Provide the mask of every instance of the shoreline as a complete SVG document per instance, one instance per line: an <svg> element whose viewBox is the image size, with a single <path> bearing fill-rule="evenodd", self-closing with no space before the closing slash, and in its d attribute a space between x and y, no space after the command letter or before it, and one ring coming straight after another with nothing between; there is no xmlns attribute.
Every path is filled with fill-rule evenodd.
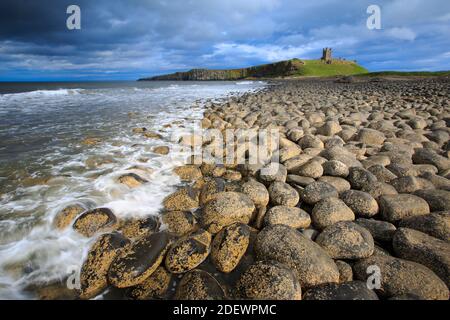
<svg viewBox="0 0 450 320"><path fill-rule="evenodd" d="M261 165L184 165L174 170L185 183L165 199L161 222L168 228L160 232L158 223L137 223L130 229L135 238L124 236L123 226L111 228L122 232L101 236L91 249L81 274L82 298L92 298L113 284L119 294L136 299L162 298L177 299L338 299L344 296L348 299L448 299L448 264L450 224L450 188L449 131L450 106L447 78L421 80L378 82L362 80L339 83L332 80L276 81L280 85L271 85L257 93L246 93L217 105L213 104L203 112L202 127L224 129L276 128L280 130L280 169L274 174L260 175ZM369 276L365 270L375 264L384 277L378 291L366 286Z"/></svg>

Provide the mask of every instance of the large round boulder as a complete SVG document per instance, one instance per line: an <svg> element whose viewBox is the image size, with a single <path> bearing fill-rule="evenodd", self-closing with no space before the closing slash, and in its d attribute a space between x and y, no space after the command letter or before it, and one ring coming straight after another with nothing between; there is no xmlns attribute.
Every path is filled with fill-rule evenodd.
<svg viewBox="0 0 450 320"><path fill-rule="evenodd" d="M102 232L111 231L117 227L117 218L110 209L106 208L97 208L92 210L87 211L80 215L74 222L73 227L77 232L87 237L90 237L97 233Z"/></svg>
<svg viewBox="0 0 450 320"><path fill-rule="evenodd" d="M162 262L171 242L171 238L167 232L158 232L143 237L134 242L128 249L121 252L116 258L109 269L108 276L109 282L116 287L121 288L134 286L140 283L150 276L158 267Z"/></svg>
<svg viewBox="0 0 450 320"><path fill-rule="evenodd" d="M167 254L165 261L165 265L168 271L172 273L183 273L195 268L207 258L210 252L211 238L211 234L203 229L200 229L179 239L172 245Z"/></svg>
<svg viewBox="0 0 450 320"><path fill-rule="evenodd" d="M339 281L339 272L337 266L327 253L317 244L312 241L293 228L283 225L266 226L258 235L255 245L255 251L258 259L266 261L270 260L274 260L284 264L293 270L302 287L307 288L324 283Z"/></svg>
<svg viewBox="0 0 450 320"><path fill-rule="evenodd" d="M374 248L374 241L372 236L368 230L352 222L344 221L332 225L326 228L320 233L316 239L316 241L333 259L352 259L350 260L365 258L373 254Z"/></svg>
<svg viewBox="0 0 450 320"><path fill-rule="evenodd" d="M246 224L248 224L255 209L253 202L248 196L242 193L232 192L220 192L204 206L202 216L201 214L200 221L201 225L208 231L214 234L220 231L222 228L235 222L240 222Z"/></svg>
<svg viewBox="0 0 450 320"><path fill-rule="evenodd" d="M228 273L235 269L241 260L248 248L250 240L250 228L246 224L240 223L235 223L222 229L213 239L211 253L211 259L218 270L225 273Z"/></svg>
<svg viewBox="0 0 450 320"><path fill-rule="evenodd" d="M266 262L260 261L251 265L241 276L236 285L236 296L244 299L267 300L301 300L301 289L300 285L292 271L282 264L272 261Z"/></svg>

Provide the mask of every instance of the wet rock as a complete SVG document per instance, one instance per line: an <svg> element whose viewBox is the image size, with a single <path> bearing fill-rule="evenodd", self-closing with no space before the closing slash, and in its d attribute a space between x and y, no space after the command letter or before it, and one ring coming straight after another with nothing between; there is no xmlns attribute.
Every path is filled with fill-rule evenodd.
<svg viewBox="0 0 450 320"><path fill-rule="evenodd" d="M344 221L332 225L324 229L318 236L315 241L334 259L359 259L368 257L373 254L374 246L374 241L372 236L368 230L352 222Z"/></svg>
<svg viewBox="0 0 450 320"><path fill-rule="evenodd" d="M373 273L367 273L368 266L377 266L380 270L381 289L377 291L381 296L388 297L410 294L414 294L430 300L447 300L449 293L448 289L444 282L428 268L420 264L405 260L384 255L374 255L370 257L359 261L353 266L354 276L359 280L366 281L369 276L373 275Z"/></svg>
<svg viewBox="0 0 450 320"><path fill-rule="evenodd" d="M437 212L429 214L418 216L414 216L403 219L399 222L399 226L402 227L413 229L423 232L433 237L438 238L445 241L450 241L450 212Z"/></svg>
<svg viewBox="0 0 450 320"><path fill-rule="evenodd" d="M216 279L211 275L205 271L196 269L189 272L185 274L179 283L175 295L175 300L221 300L225 299L225 294L223 289Z"/></svg>
<svg viewBox="0 0 450 320"><path fill-rule="evenodd" d="M167 228L168 231L178 236L182 236L187 234L194 230L196 224L196 220L194 216L191 212L187 211L170 211L168 212L164 212L161 217L163 222Z"/></svg>
<svg viewBox="0 0 450 320"><path fill-rule="evenodd" d="M132 243L128 249L121 252L119 254L113 262L109 270L108 275L109 283L118 288L122 288L134 286L139 284L149 277L158 267L162 262L171 242L171 238L167 232L158 232L143 237Z"/></svg>
<svg viewBox="0 0 450 320"><path fill-rule="evenodd" d="M80 274L80 299L90 299L95 297L107 288L108 284L107 274L111 264L119 252L125 247L129 245L130 241L120 234L119 233L103 234L98 238L89 251L85 262L83 263Z"/></svg>
<svg viewBox="0 0 450 320"><path fill-rule="evenodd" d="M419 197L413 195L407 194L399 194L397 195L384 195L379 198L380 213L383 219L390 222L395 222L402 219L413 216L417 216L426 214L430 213L429 205L426 201Z"/></svg>
<svg viewBox="0 0 450 320"><path fill-rule="evenodd" d="M242 185L242 192L245 194L252 200L256 207L260 207L265 206L269 203L269 193L264 184L258 182L252 179Z"/></svg>
<svg viewBox="0 0 450 320"><path fill-rule="evenodd" d="M350 183L353 189L360 190L366 185L369 185L375 182L377 182L377 179L375 175L374 175L369 171L363 168L357 167L351 167L349 170L349 174L347 178L347 179Z"/></svg>
<svg viewBox="0 0 450 320"><path fill-rule="evenodd" d="M309 289L305 294L303 298L305 300L379 300L377 294L372 290L368 289L366 283L361 281L353 281L349 282L341 283L337 284L333 283L329 284L326 284Z"/></svg>
<svg viewBox="0 0 450 320"><path fill-rule="evenodd" d="M134 173L128 173L123 175L122 175L118 178L118 182L127 186L131 188L134 188L139 186L143 184L144 183L149 182L136 174Z"/></svg>
<svg viewBox="0 0 450 320"><path fill-rule="evenodd" d="M339 277L339 283L341 283L348 282L353 280L353 271L351 266L347 263L341 260L335 260L335 264L337 265L339 272L340 276Z"/></svg>
<svg viewBox="0 0 450 320"><path fill-rule="evenodd" d="M214 234L220 231L223 227L231 224L235 222L240 222L248 224L253 214L255 207L252 200L246 195L242 193L232 192L220 192L204 206L202 215L200 218L201 225L208 231Z"/></svg>
<svg viewBox="0 0 450 320"><path fill-rule="evenodd" d="M393 240L393 248L397 256L401 258L419 263L429 268L433 271L446 283L447 287L450 285L450 245L448 242L435 238L416 230L404 228L399 228L395 233Z"/></svg>
<svg viewBox="0 0 450 320"><path fill-rule="evenodd" d="M160 224L159 220L157 216L149 216L151 217L132 219L126 220L122 222L118 229L126 238L132 239L136 239L142 236L151 234L153 232L157 232L159 228Z"/></svg>
<svg viewBox="0 0 450 320"><path fill-rule="evenodd" d="M127 296L132 299L139 300L145 300L158 298L162 298L169 288L171 280L171 275L163 266L159 266L149 277L139 284L127 290Z"/></svg>
<svg viewBox="0 0 450 320"><path fill-rule="evenodd" d="M207 258L210 252L211 238L211 234L203 229L199 229L199 230L185 236L176 241L171 247L168 252L165 261L165 265L168 271L172 273L183 273L196 268L200 264Z"/></svg>
<svg viewBox="0 0 450 320"><path fill-rule="evenodd" d="M337 198L326 198L316 203L312 211L311 217L315 227L319 229L323 229L338 222L345 221L353 221L355 218L353 211L341 200Z"/></svg>
<svg viewBox="0 0 450 320"><path fill-rule="evenodd" d="M343 192L351 189L351 186L349 182L343 178L339 177L329 176L323 176L318 179L319 182L324 182L329 184L335 188L340 195Z"/></svg>
<svg viewBox="0 0 450 320"><path fill-rule="evenodd" d="M193 165L185 165L174 168L173 172L177 175L179 176L182 181L194 181L198 179L202 178L202 173L200 169L197 166Z"/></svg>
<svg viewBox="0 0 450 320"><path fill-rule="evenodd" d="M324 283L339 281L339 272L334 262L324 250L318 245L310 240L294 229L284 225L276 225L266 227L258 234L255 246L255 251L258 259L266 261L272 260L277 261L287 266L292 269L300 283L302 288L307 288Z"/></svg>
<svg viewBox="0 0 450 320"><path fill-rule="evenodd" d="M171 211L188 211L197 208L199 205L199 191L190 187L184 187L169 195L163 200L163 204L165 209Z"/></svg>
<svg viewBox="0 0 450 320"><path fill-rule="evenodd" d="M339 177L343 177L343 178L347 177L349 173L349 169L345 164L340 161L336 160L331 160L324 163L323 164L323 174L325 175Z"/></svg>
<svg viewBox="0 0 450 320"><path fill-rule="evenodd" d="M397 228L392 224L388 222L384 221L376 220L372 219L358 218L356 221L357 224L369 230L373 237L377 241L386 242L390 242L392 239Z"/></svg>
<svg viewBox="0 0 450 320"><path fill-rule="evenodd" d="M163 139L163 136L160 134L156 132L152 131L144 131L142 135L147 138L161 140L159 139Z"/></svg>
<svg viewBox="0 0 450 320"><path fill-rule="evenodd" d="M339 196L337 190L331 185L327 183L323 182L314 182L305 187L305 188L300 194L301 200L308 204L313 205L323 199L333 197L338 198Z"/></svg>
<svg viewBox="0 0 450 320"><path fill-rule="evenodd" d="M225 181L221 178L213 178L209 180L208 180L203 186L201 190L200 197L200 204L203 205L214 198L215 195L221 192L224 192L226 187Z"/></svg>
<svg viewBox="0 0 450 320"><path fill-rule="evenodd" d="M357 216L362 217L371 217L376 215L379 211L379 207L377 201L368 193L362 191L354 190L349 190L341 193L341 198L345 203Z"/></svg>
<svg viewBox="0 0 450 320"><path fill-rule="evenodd" d="M247 225L240 223L235 223L224 228L215 236L212 243L211 256L213 262L217 269L224 273L228 273L234 270L237 266L247 250L250 239L250 229Z"/></svg>
<svg viewBox="0 0 450 320"><path fill-rule="evenodd" d="M273 205L280 205L293 207L296 206L299 201L299 195L297 191L288 184L283 182L278 182L276 181L271 184L268 189L270 201Z"/></svg>
<svg viewBox="0 0 450 320"><path fill-rule="evenodd" d="M301 287L293 272L281 264L273 261L265 262L260 261L251 265L241 276L236 285L236 296L243 299L266 300L301 300Z"/></svg>
<svg viewBox="0 0 450 320"><path fill-rule="evenodd" d="M166 155L170 152L170 148L167 146L157 146L152 149L152 152L158 154L162 155Z"/></svg>
<svg viewBox="0 0 450 320"><path fill-rule="evenodd" d="M442 190L435 190L430 189L426 190L419 190L413 193L423 199L427 202L429 206L431 211L443 211L450 210L450 191Z"/></svg>
<svg viewBox="0 0 450 320"><path fill-rule="evenodd" d="M85 210L82 206L75 204L76 205L71 205L64 208L62 211L58 212L53 221L53 226L58 229L62 230L66 228L72 224L76 217L80 214Z"/></svg>
<svg viewBox="0 0 450 320"><path fill-rule="evenodd" d="M302 228L308 228L311 222L311 219L308 213L301 209L296 207L278 206L274 206L267 211L264 218L264 225L266 226L270 225L281 224L289 226L295 229Z"/></svg>
<svg viewBox="0 0 450 320"><path fill-rule="evenodd" d="M297 173L298 175L312 178L316 179L323 175L323 168L321 164L317 161L313 160L310 160L298 168Z"/></svg>
<svg viewBox="0 0 450 320"><path fill-rule="evenodd" d="M201 135L197 135L191 134L193 135L185 135L181 136L178 142L178 143L182 145L191 147L200 146L203 144L203 138Z"/></svg>
<svg viewBox="0 0 450 320"><path fill-rule="evenodd" d="M91 146L96 145L102 142L103 141L99 138L95 137L86 137L81 143L87 146Z"/></svg>
<svg viewBox="0 0 450 320"><path fill-rule="evenodd" d="M91 210L87 211L80 215L74 222L73 227L76 231L85 236L90 237L97 233L102 232L111 231L117 227L117 221L116 217L110 209L106 208L98 208Z"/></svg>

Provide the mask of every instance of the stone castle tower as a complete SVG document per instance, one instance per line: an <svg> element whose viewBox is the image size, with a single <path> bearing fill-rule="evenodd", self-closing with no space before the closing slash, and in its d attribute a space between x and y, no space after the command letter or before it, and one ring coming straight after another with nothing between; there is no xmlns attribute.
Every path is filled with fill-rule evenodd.
<svg viewBox="0 0 450 320"><path fill-rule="evenodd" d="M332 62L332 49L330 48L324 48L321 60L322 60L328 64L331 64Z"/></svg>

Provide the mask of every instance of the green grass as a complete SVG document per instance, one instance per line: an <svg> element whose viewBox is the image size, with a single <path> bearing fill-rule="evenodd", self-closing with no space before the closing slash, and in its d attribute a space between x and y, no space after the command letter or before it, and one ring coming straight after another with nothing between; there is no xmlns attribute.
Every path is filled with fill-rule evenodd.
<svg viewBox="0 0 450 320"><path fill-rule="evenodd" d="M295 59L297 60L292 61L296 64L299 71L294 75L299 76L316 76L323 77L341 75L348 75L367 74L368 70L363 67L352 61L334 61L330 64L327 64L320 60L300 60L304 62L303 66L299 60Z"/></svg>
<svg viewBox="0 0 450 320"><path fill-rule="evenodd" d="M368 76L448 76L450 75L450 71L438 71L434 72L422 71L412 71L408 72L394 71L383 71L379 72L372 72L368 74L365 75Z"/></svg>

